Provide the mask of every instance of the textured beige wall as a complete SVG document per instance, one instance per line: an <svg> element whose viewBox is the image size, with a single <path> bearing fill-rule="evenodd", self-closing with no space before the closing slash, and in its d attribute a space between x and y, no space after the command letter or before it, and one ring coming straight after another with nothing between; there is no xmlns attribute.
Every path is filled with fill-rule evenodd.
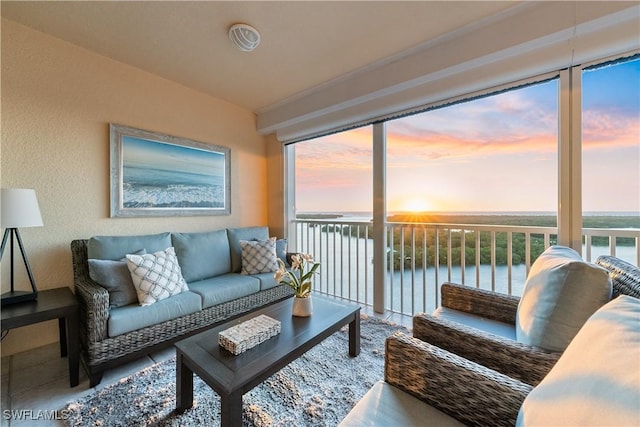
<svg viewBox="0 0 640 427"><path fill-rule="evenodd" d="M277 140L275 134L267 136L266 150L268 177L267 175L268 218L268 224L273 235L284 236L284 196L283 192L284 186L284 169L283 148L282 143Z"/></svg>
<svg viewBox="0 0 640 427"><path fill-rule="evenodd" d="M74 285L69 244L72 239L101 235L210 230L226 227L268 224L266 139L255 132L255 114L231 104L112 60L6 20L2 20L1 59L1 116L0 183L2 187L35 188L45 226L21 231L39 290ZM118 123L231 148L231 216L144 218L109 218L109 123ZM50 322L13 330L2 343L2 356L57 341L57 322ZM8 290L8 254L2 262L2 292ZM20 289L26 289L25 275L19 275Z"/></svg>

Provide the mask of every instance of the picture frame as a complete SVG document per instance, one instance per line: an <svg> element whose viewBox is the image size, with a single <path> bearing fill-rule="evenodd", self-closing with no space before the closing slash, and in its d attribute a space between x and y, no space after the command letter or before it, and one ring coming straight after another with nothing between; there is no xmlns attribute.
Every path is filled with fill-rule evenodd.
<svg viewBox="0 0 640 427"><path fill-rule="evenodd" d="M209 144L188 139L111 123L110 128L110 217L188 216L207 215L230 215L230 148Z"/></svg>

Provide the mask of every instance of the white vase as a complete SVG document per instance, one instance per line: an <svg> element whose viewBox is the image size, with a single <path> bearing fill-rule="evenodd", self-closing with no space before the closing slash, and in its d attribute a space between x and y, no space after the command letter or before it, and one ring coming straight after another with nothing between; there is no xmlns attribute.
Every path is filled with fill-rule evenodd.
<svg viewBox="0 0 640 427"><path fill-rule="evenodd" d="M293 304L293 316L300 317L308 317L312 315L313 311L312 300L310 296L305 298L301 298L294 295Z"/></svg>

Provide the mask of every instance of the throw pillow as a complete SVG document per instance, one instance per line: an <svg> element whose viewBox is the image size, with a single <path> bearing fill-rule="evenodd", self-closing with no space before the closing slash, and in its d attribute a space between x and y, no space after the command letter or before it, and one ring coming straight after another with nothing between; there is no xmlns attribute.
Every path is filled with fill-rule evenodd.
<svg viewBox="0 0 640 427"><path fill-rule="evenodd" d="M250 240L269 240L269 228L265 226L256 226L254 227L230 228L227 231L230 249L231 267L231 272L237 273L241 272L242 260L242 249L240 243L241 240L249 241Z"/></svg>
<svg viewBox="0 0 640 427"><path fill-rule="evenodd" d="M268 240L259 240L251 241L241 240L240 244L242 251L242 274L256 274L273 272L278 269L276 250L276 238L271 238Z"/></svg>
<svg viewBox="0 0 640 427"><path fill-rule="evenodd" d="M88 259L89 274L91 279L107 290L109 295L109 308L121 307L138 302L136 291L132 281L130 273L126 263L126 257L119 260ZM146 254L146 250L142 249L134 253L137 255Z"/></svg>
<svg viewBox="0 0 640 427"><path fill-rule="evenodd" d="M594 312L611 299L612 285L607 271L599 266L583 261L580 255L573 249L561 246L552 246L543 252L533 264L526 281L516 315L516 337L519 342L552 351L563 351L586 321Z"/></svg>
<svg viewBox="0 0 640 427"><path fill-rule="evenodd" d="M276 253L278 258L282 260L285 264L285 265L289 265L289 263L287 259L287 239L279 239L277 240L276 241Z"/></svg>
<svg viewBox="0 0 640 427"><path fill-rule="evenodd" d="M137 255L126 255L127 263L137 294L138 300L142 306L150 305L158 301L188 290L187 285L182 275L180 267L173 246L153 254Z"/></svg>
<svg viewBox="0 0 640 427"><path fill-rule="evenodd" d="M520 410L517 422L517 426L625 426L640 425L640 331L638 327L640 319L640 300L630 296L622 295L609 302L590 317L551 370L526 398Z"/></svg>

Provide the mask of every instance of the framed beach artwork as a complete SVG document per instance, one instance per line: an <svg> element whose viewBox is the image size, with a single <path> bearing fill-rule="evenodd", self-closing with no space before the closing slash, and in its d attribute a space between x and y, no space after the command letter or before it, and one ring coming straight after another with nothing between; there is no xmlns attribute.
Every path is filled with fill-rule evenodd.
<svg viewBox="0 0 640 427"><path fill-rule="evenodd" d="M111 217L174 216L215 215L230 215L230 152L229 148L110 123L111 181Z"/></svg>

